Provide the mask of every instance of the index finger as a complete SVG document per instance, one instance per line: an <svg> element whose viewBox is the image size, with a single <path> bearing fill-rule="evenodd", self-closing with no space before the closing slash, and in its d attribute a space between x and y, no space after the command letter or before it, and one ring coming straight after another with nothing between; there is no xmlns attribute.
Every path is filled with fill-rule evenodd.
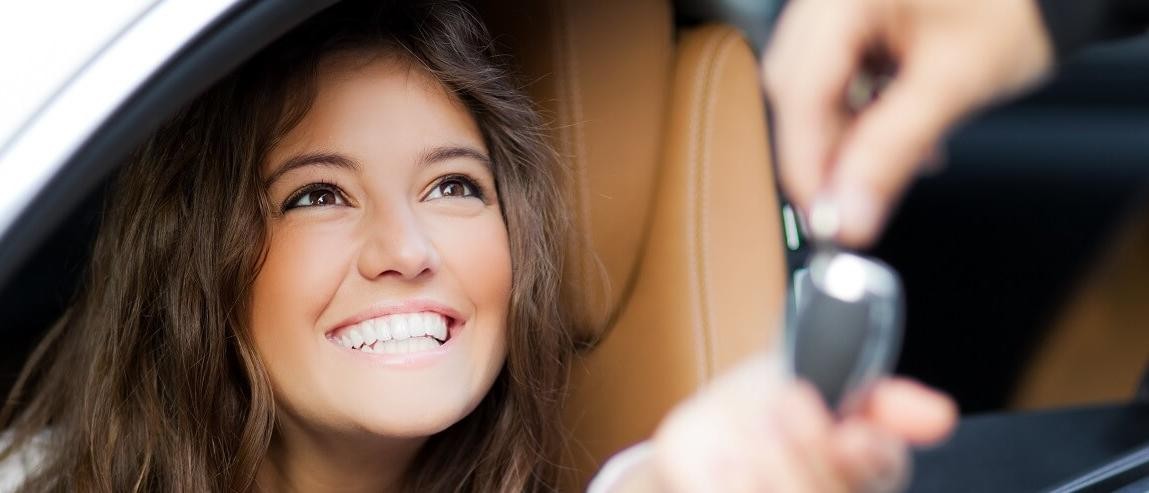
<svg viewBox="0 0 1149 493"><path fill-rule="evenodd" d="M849 80L858 69L874 34L862 2L826 2L822 0L806 0L792 3L784 12L767 50L763 65L765 87L774 118L778 166L783 187L791 201L803 209L808 210L814 198L828 183L829 169L849 121L843 99Z"/></svg>

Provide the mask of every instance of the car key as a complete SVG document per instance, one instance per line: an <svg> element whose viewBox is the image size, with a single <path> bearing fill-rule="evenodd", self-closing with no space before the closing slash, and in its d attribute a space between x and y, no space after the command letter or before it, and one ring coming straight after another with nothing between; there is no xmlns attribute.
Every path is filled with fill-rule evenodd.
<svg viewBox="0 0 1149 493"><path fill-rule="evenodd" d="M818 245L807 266L796 275L788 300L785 336L788 361L794 374L811 382L819 391L829 407L848 415L862 391L878 378L891 370L899 351L903 321L904 299L899 278L891 267L877 260L838 249L829 242L837 228L835 212L816 205L811 216L811 230Z"/></svg>

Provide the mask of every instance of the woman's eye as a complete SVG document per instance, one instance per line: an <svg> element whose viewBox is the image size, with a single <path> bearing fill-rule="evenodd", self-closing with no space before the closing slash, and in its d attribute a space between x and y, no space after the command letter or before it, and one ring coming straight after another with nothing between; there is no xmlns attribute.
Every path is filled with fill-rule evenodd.
<svg viewBox="0 0 1149 493"><path fill-rule="evenodd" d="M344 205L345 203L339 191L333 187L328 185L318 185L306 187L300 191L285 203L284 210L287 210L302 207L312 207L338 205Z"/></svg>
<svg viewBox="0 0 1149 493"><path fill-rule="evenodd" d="M428 200L441 198L454 197L471 197L482 198L478 188L473 182L466 178L457 176L445 178L435 185L427 196Z"/></svg>

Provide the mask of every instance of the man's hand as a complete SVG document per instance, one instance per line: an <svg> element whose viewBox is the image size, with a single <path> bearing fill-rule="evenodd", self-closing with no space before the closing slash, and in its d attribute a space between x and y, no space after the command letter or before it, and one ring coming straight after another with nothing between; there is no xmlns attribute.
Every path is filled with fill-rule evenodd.
<svg viewBox="0 0 1149 493"><path fill-rule="evenodd" d="M761 353L710 383L705 389L678 405L661 423L643 457L610 492L746 492L781 491L799 493L891 492L903 488L909 476L908 445L930 445L946 438L956 422L956 408L950 399L918 384L896 378L876 384L857 411L844 419L835 419L810 385L786 377L777 359Z"/></svg>
<svg viewBox="0 0 1149 493"><path fill-rule="evenodd" d="M929 160L947 130L975 110L1029 87L1050 70L1053 62L1052 48L1034 0L793 0L783 13L763 63L766 90L774 111L782 184L795 205L808 212L815 199L832 201L841 215L839 241L852 246L866 246L876 238L888 213L923 161ZM864 69L862 62L877 50L897 66L896 76L876 101L855 115L845 107L845 94L851 79Z"/></svg>

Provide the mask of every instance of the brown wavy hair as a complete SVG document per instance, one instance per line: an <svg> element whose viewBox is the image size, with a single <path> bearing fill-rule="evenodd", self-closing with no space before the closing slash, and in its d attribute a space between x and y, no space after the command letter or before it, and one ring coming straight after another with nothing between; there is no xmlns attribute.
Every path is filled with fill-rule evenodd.
<svg viewBox="0 0 1149 493"><path fill-rule="evenodd" d="M13 439L0 456L0 461L33 441L46 440L47 460L22 484L25 491L244 491L256 489L255 477L275 432L275 397L246 326L252 287L266 249L269 207L259 170L269 150L306 114L315 96L320 60L337 53L398 53L439 80L474 115L491 152L500 203L509 234L513 281L508 317L508 356L500 374L481 404L463 420L427 441L404 480L409 491L539 491L556 489L563 443L560 414L574 345L559 292L567 228L558 161L546 142L543 124L493 50L490 36L471 9L455 1L397 1L379 5L342 4L323 12L272 45L188 105L150 137L133 155L106 196L105 212L85 278L76 299L31 356L6 402L0 422Z"/></svg>

